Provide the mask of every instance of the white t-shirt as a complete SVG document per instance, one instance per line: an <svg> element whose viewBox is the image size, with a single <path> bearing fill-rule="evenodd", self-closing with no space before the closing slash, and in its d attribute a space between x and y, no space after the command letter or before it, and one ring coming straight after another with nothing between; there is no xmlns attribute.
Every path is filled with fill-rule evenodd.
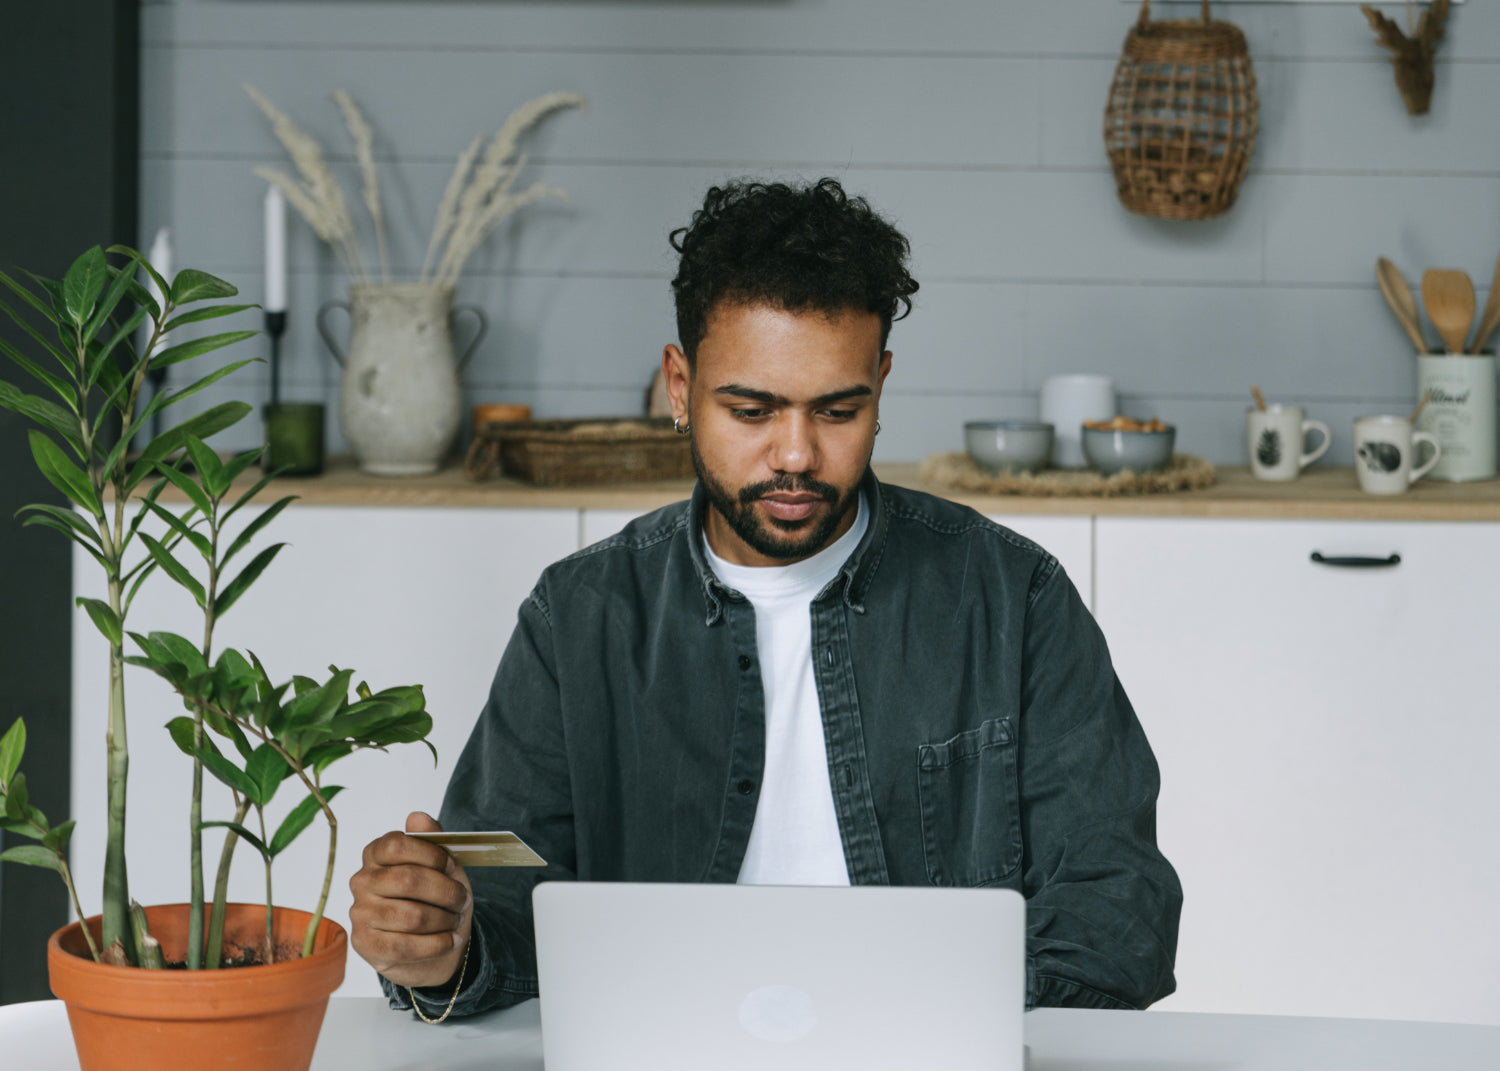
<svg viewBox="0 0 1500 1071"><path fill-rule="evenodd" d="M836 576L858 544L869 524L867 506L861 493L855 523L842 537L812 557L785 566L749 567L726 562L705 545L708 562L720 580L750 600L756 617L757 644L765 698L766 746L765 769L752 830L738 879L741 884L848 885L849 881L830 785L824 732L811 655L811 600Z"/></svg>

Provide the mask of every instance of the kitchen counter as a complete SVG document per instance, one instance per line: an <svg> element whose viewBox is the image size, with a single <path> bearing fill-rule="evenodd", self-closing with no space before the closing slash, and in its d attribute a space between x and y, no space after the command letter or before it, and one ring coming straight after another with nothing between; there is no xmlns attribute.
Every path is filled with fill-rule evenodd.
<svg viewBox="0 0 1500 1071"><path fill-rule="evenodd" d="M1385 497L1366 494L1358 488L1352 466L1314 467L1293 483L1256 481L1245 467L1219 467L1215 485L1199 491L1116 497L1052 497L982 494L925 484L916 463L876 463L875 472L886 482L929 491L971 506L986 514L1448 521L1500 521L1500 479L1461 484L1421 480L1407 494ZM649 510L685 497L692 483L684 480L553 488L536 487L510 478L470 479L456 463L431 476L398 478L370 476L359 471L349 458L333 458L323 476L281 479L260 497L271 502L273 493L298 495L301 502L318 505ZM162 500L185 500L170 487ZM241 482L247 484L260 473L254 468Z"/></svg>

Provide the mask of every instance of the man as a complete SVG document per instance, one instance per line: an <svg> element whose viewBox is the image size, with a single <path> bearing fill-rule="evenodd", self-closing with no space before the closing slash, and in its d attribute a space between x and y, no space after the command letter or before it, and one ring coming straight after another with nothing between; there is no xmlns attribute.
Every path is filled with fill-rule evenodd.
<svg viewBox="0 0 1500 1071"><path fill-rule="evenodd" d="M1181 894L1175 873L1154 844L1157 766L1092 619L1055 558L963 506L878 482L869 470L883 385L892 365L887 333L918 286L906 270L907 240L830 178L804 189L749 183L716 188L674 242L682 257L675 287L680 345L667 345L662 362L678 431L689 435L698 481L691 501L663 508L546 570L523 607L485 707L452 776L440 816L448 829L513 829L549 861L545 870L462 870L437 846L393 832L367 846L351 913L354 948L380 972L393 1004L433 1016L504 1006L537 994L530 892L539 879L1013 887L1028 897L1027 1004L1141 1008L1170 992ZM409 833L440 828L420 812L407 821Z"/></svg>

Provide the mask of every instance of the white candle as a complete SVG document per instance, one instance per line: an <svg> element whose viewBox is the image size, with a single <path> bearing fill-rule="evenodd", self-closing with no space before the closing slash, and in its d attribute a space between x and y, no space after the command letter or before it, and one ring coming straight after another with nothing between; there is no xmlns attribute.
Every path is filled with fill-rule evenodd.
<svg viewBox="0 0 1500 1071"><path fill-rule="evenodd" d="M163 226L156 234L147 258L152 267L170 286L173 274L172 257L169 229ZM159 307L164 307L167 298L149 275L146 281L147 290L156 298ZM166 335L162 335L153 349L153 354L165 348L168 344Z"/></svg>
<svg viewBox="0 0 1500 1071"><path fill-rule="evenodd" d="M264 310L268 312L283 312L286 307L286 244L285 201L283 192L272 184L267 191L264 204L265 280Z"/></svg>

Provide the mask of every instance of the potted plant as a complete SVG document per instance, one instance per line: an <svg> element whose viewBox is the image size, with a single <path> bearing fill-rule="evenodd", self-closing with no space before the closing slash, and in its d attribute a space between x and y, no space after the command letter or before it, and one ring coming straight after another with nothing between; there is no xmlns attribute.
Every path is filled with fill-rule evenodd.
<svg viewBox="0 0 1500 1071"><path fill-rule="evenodd" d="M118 246L84 252L59 282L26 273L30 286L0 271L0 283L25 305L0 304L35 345L30 355L1 340L0 350L37 383L36 395L0 378L0 404L31 419L30 449L41 472L71 504L24 506L25 523L53 527L81 546L103 571L109 598L77 600L107 642L110 688L106 723L108 823L101 915L86 919L66 861L73 820L54 826L29 800L22 766L26 726L19 718L0 737L0 827L34 841L0 852L0 861L49 867L60 874L80 920L52 935L48 950L50 985L66 1003L83 1071L157 1066L307 1068L328 997L342 980L348 941L342 927L322 916L334 870L338 826L330 804L340 788L323 780L329 766L357 750L425 740L432 724L420 686L373 691L348 670L331 667L324 681L298 675L278 685L254 653L213 649L215 625L258 579L284 545L250 548L292 497L250 510L271 477L240 487L258 450L222 460L205 442L252 410L246 402L222 402L161 432L134 455L128 446L153 417L251 362L235 360L174 391L139 404L150 372L197 359L256 334L232 330L163 346L161 340L178 329L252 308L222 302L238 293L228 282L189 268L166 281L137 251ZM128 750L124 670L131 663L164 678L187 710L166 726L192 764L190 889L186 903L144 908L130 901L125 851ZM316 908L308 913L274 906L273 859L320 816L329 833L327 864ZM162 573L188 591L202 612L201 639L128 629L130 606L143 583ZM265 905L226 904L231 859L240 840L252 845L265 868ZM204 771L230 789L234 815L211 819L203 814ZM227 826L211 894L204 885L202 830ZM303 795L273 829L267 825L267 808L285 783ZM183 512L165 507L158 499L173 487L188 503ZM144 323L148 341L138 353L130 340ZM153 279L154 293L135 280L142 269ZM33 325L38 319L56 331L55 341Z"/></svg>

